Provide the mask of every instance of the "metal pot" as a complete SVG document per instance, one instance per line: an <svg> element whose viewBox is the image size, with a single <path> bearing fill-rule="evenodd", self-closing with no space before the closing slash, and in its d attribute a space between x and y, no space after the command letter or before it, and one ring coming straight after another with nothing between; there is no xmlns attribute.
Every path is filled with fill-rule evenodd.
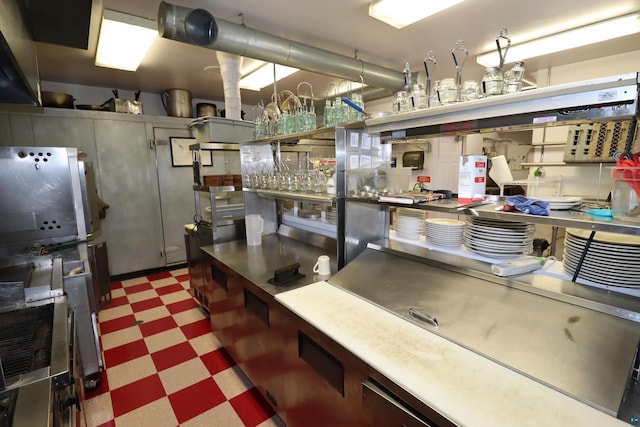
<svg viewBox="0 0 640 427"><path fill-rule="evenodd" d="M79 105L76 105L76 109L81 110L102 111L109 111L108 107L101 105L81 104L77 104Z"/></svg>
<svg viewBox="0 0 640 427"><path fill-rule="evenodd" d="M197 103L196 106L197 117L213 117L217 116L217 108L215 104L209 103Z"/></svg>
<svg viewBox="0 0 640 427"><path fill-rule="evenodd" d="M45 91L41 91L42 105L44 107L48 107L65 108L74 109L74 99L72 95L64 93L56 92Z"/></svg>
<svg viewBox="0 0 640 427"><path fill-rule="evenodd" d="M161 93L161 97L164 108L169 116L180 117L193 117L192 104L192 96L190 91L182 89L168 89Z"/></svg>

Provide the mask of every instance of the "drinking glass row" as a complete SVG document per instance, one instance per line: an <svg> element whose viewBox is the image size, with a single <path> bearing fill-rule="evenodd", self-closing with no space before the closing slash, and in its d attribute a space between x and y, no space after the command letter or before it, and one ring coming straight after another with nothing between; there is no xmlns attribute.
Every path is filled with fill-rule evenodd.
<svg viewBox="0 0 640 427"><path fill-rule="evenodd" d="M279 115L276 119L271 119L266 115L261 115L256 118L254 122L254 139L260 139L275 136L280 136L300 132L311 131L316 129L316 113L312 110L307 110L301 109L292 113L285 111Z"/></svg>
<svg viewBox="0 0 640 427"><path fill-rule="evenodd" d="M296 171L267 174L261 174L255 173L245 176L244 183L247 188L297 192L310 193L327 193L327 177L323 171L317 170L310 170L308 171Z"/></svg>

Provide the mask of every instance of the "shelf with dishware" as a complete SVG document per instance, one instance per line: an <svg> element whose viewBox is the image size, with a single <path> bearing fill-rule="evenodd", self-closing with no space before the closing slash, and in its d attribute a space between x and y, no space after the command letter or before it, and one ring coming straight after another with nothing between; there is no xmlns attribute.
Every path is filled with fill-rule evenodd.
<svg viewBox="0 0 640 427"><path fill-rule="evenodd" d="M239 152L239 143L199 142L188 146L191 152L193 175L193 187L195 208L194 221L200 233L207 233L206 241L217 243L236 239L244 235L244 204L242 175L238 173L212 174L208 170L214 163L214 152L223 158L225 165L231 164L231 158L234 154ZM198 133L204 133L201 129ZM225 166L226 169L233 166Z"/></svg>
<svg viewBox="0 0 640 427"><path fill-rule="evenodd" d="M347 160L347 145L363 138L363 122L329 126L311 130L271 136L242 143L240 150L246 213L263 216L265 226L264 235L278 233L306 241L327 243L331 241L332 250L337 252L337 263L340 269L345 264L343 227L339 223L345 219L345 172Z"/></svg>
<svg viewBox="0 0 640 427"><path fill-rule="evenodd" d="M633 122L637 114L638 73L621 75L495 96L491 96L469 102L459 102L420 110L397 113L391 116L365 119L366 131L371 135L378 133L382 142L438 135L465 134L502 129L556 128L561 125L570 125L568 137L562 136L554 141L571 137L581 147L582 140L593 138L602 133L593 144L597 149L603 143L619 146L625 135L633 136ZM640 224L624 219L592 215L572 209L551 211L549 216L504 212L495 204L467 208L453 200L440 200L410 205L395 203L381 203L377 197L354 197L351 193L347 199L350 204L377 204L382 207L404 207L448 213L459 213L508 221L520 221L546 225L634 234L640 234ZM576 154L563 164L578 164L581 160L592 163L597 160L608 159L610 149L587 156L583 159ZM532 178L523 183L529 187L540 186L545 178ZM550 166L550 163L540 162L538 166ZM525 166L534 166L539 163L524 163ZM581 122L589 125L580 127Z"/></svg>
<svg viewBox="0 0 640 427"><path fill-rule="evenodd" d="M531 90L486 97L467 102L459 102L418 110L403 112L384 117L365 119L365 126L370 133L381 133L381 139L399 139L451 134L462 134L474 132L483 132L494 129L527 129L565 124L612 120L618 118L631 118L636 116L637 102L637 73L627 74Z"/></svg>
<svg viewBox="0 0 640 427"><path fill-rule="evenodd" d="M612 232L640 235L640 222L614 218L610 216L602 216L594 215L575 209L579 202L573 203L570 207L568 200L566 206L562 204L562 209L552 209L548 216L527 214L519 212L503 212L504 199L497 201L486 201L470 203L459 203L457 199L445 199L409 205L400 203L386 202L381 202L376 198L348 197L347 202L364 203L378 205L385 208L402 208L450 214L468 215L505 221L526 222L534 224Z"/></svg>
<svg viewBox="0 0 640 427"><path fill-rule="evenodd" d="M196 213L194 218L197 223L203 221L211 225L215 223L220 224L224 221L237 220L244 218L244 206L242 198L242 186L230 185L210 186L194 185L193 187L196 204Z"/></svg>

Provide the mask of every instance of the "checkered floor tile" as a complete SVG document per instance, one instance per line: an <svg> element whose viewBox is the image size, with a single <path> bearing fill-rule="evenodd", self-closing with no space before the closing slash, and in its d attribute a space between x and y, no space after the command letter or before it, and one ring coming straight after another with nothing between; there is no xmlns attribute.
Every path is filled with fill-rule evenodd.
<svg viewBox="0 0 640 427"><path fill-rule="evenodd" d="M186 268L112 283L112 303L98 314L100 337L106 370L101 373L102 381L97 389L87 394L85 404L88 427L152 426L156 427L239 426L263 427L284 425L247 378L225 351L212 333L207 315L189 294L189 277Z"/></svg>

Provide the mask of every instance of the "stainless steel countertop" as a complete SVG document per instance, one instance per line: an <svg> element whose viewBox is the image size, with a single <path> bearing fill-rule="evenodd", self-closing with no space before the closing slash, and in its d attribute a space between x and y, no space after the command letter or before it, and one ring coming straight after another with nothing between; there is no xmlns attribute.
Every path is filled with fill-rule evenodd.
<svg viewBox="0 0 640 427"><path fill-rule="evenodd" d="M330 277L316 275L312 270L315 263L320 255L328 255L331 259L331 266L332 272L337 272L337 258L335 253L331 253L319 247L310 245L301 241L276 234L263 236L261 245L255 246L248 246L245 240L226 242L200 248L206 253L272 295L329 278ZM306 276L295 280L285 286L276 286L267 282L274 276L274 270L296 263L300 264L299 272Z"/></svg>
<svg viewBox="0 0 640 427"><path fill-rule="evenodd" d="M617 414L631 370L640 337L640 329L637 323L556 299L545 297L510 285L511 281L492 276L497 280L490 280L473 270L450 270L387 252L368 249L331 278L329 282L363 298L421 327L610 414ZM436 327L409 316L409 308L416 308L438 320L440 326ZM550 282L559 279L547 278Z"/></svg>

